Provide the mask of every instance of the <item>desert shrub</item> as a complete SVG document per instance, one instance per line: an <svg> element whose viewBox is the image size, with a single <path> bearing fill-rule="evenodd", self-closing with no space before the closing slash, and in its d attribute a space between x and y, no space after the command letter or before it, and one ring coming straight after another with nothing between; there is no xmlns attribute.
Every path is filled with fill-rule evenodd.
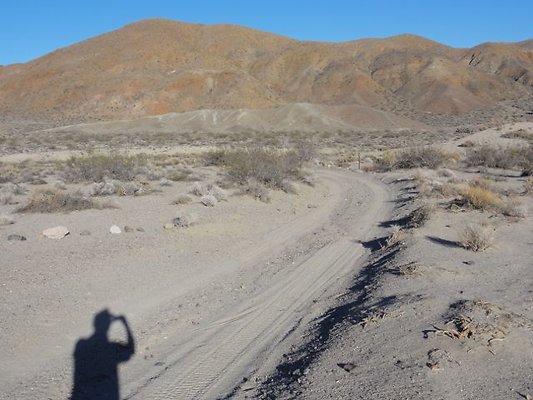
<svg viewBox="0 0 533 400"><path fill-rule="evenodd" d="M514 199L509 199L502 205L501 209L501 213L506 216L516 218L525 218L527 215L527 210L518 200Z"/></svg>
<svg viewBox="0 0 533 400"><path fill-rule="evenodd" d="M486 178L479 176L477 176L471 180L470 185L479 188L486 189L484 190L494 191L494 186L492 181Z"/></svg>
<svg viewBox="0 0 533 400"><path fill-rule="evenodd" d="M501 136L502 138L519 139L530 141L533 141L533 134L526 131L527 130L521 129L519 129L514 131L508 132L506 133Z"/></svg>
<svg viewBox="0 0 533 400"><path fill-rule="evenodd" d="M227 201L228 197L228 196L227 192L223 189L216 185L211 185L209 188L209 194L213 196L217 201Z"/></svg>
<svg viewBox="0 0 533 400"><path fill-rule="evenodd" d="M208 191L206 187L202 184L198 182L195 182L191 187L189 191L190 195L191 194L199 197L204 196L208 194Z"/></svg>
<svg viewBox="0 0 533 400"><path fill-rule="evenodd" d="M95 154L91 155L70 158L63 164L63 174L66 181L71 182L79 182L86 181L101 182L106 178L124 181L130 181L134 179L136 175L146 172L147 160L145 156L132 156L117 154Z"/></svg>
<svg viewBox="0 0 533 400"><path fill-rule="evenodd" d="M413 227L419 227L424 225L435 211L435 207L431 204L425 203L413 211L410 215L410 225Z"/></svg>
<svg viewBox="0 0 533 400"><path fill-rule="evenodd" d="M379 171L387 171L395 169L427 168L434 169L440 167L450 156L443 152L432 147L417 147L409 149L403 150L395 153L387 152L375 162L375 169Z"/></svg>
<svg viewBox="0 0 533 400"><path fill-rule="evenodd" d="M241 188L240 194L248 195L260 201L265 203L269 203L272 199L270 191L265 186L253 179L251 179Z"/></svg>
<svg viewBox="0 0 533 400"><path fill-rule="evenodd" d="M209 194L208 195L202 196L200 200L200 201L204 206L209 207L215 207L218 202L216 198L213 195Z"/></svg>
<svg viewBox="0 0 533 400"><path fill-rule="evenodd" d="M78 192L70 193L53 189L42 189L33 192L28 201L27 204L17 210L18 212L27 213L44 213L67 212L90 209L98 209L102 208L102 205L87 197Z"/></svg>
<svg viewBox="0 0 533 400"><path fill-rule="evenodd" d="M530 175L533 170L533 146L511 147L498 147L485 145L475 149L469 149L466 154L465 162L467 166L482 166L494 168L510 169L521 168L524 176Z"/></svg>
<svg viewBox="0 0 533 400"><path fill-rule="evenodd" d="M312 160L316 155L316 151L315 147L311 141L307 140L299 140L294 146L294 151L298 158L302 162L306 162Z"/></svg>
<svg viewBox="0 0 533 400"><path fill-rule="evenodd" d="M460 234L460 244L466 249L471 250L476 252L483 251L487 249L493 245L494 241L494 230L491 226L484 224L471 224L466 226Z"/></svg>
<svg viewBox="0 0 533 400"><path fill-rule="evenodd" d="M217 149L215 150L211 150L207 152L203 155L204 164L207 166L220 166L225 165L226 161L226 158L228 154L228 151L224 149Z"/></svg>
<svg viewBox="0 0 533 400"><path fill-rule="evenodd" d="M293 179L299 178L301 174L301 162L296 154L292 151L285 152L272 150L255 148L231 151L226 156L225 164L228 174L232 179L241 184L246 184L251 178L262 184L278 189L282 189L283 181Z"/></svg>
<svg viewBox="0 0 533 400"><path fill-rule="evenodd" d="M468 185L460 191L462 198L465 204L476 209L485 210L492 210L499 209L503 206L503 202L497 194L490 190L479 187Z"/></svg>

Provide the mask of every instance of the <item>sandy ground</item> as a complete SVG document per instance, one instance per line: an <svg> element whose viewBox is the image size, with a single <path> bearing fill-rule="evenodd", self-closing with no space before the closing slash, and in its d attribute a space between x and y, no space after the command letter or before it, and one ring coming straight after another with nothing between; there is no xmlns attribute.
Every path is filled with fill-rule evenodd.
<svg viewBox="0 0 533 400"><path fill-rule="evenodd" d="M2 280L1 303L1 346L0 399L68 398L72 379L72 352L77 339L91 335L93 315L104 308L128 318L137 343L137 354L120 370L123 396L142 399L177 398L216 398L229 392L269 356L279 353L276 345L299 324L325 309L331 289L346 284L345 276L351 273L366 250L355 240L366 240L376 226L375 222L387 209L387 192L382 185L361 175L337 170L319 170L319 184L314 188L301 186L298 195L276 193L271 204L265 204L247 197L232 197L211 209L198 204L185 206L199 215L199 224L175 231L163 230L162 225L172 219L180 206L169 205L172 199L187 190L185 182L165 189L163 193L133 198L119 198L121 208L117 210L93 210L55 215L21 215L15 224L1 228ZM56 241L40 237L41 230L56 225L66 225L72 234ZM108 233L112 224L141 227L146 231L114 235ZM19 242L5 241L11 233L23 234L29 240ZM91 236L79 236L82 230L90 230Z"/></svg>
<svg viewBox="0 0 533 400"><path fill-rule="evenodd" d="M509 218L490 211L456 209L455 213L447 209L447 198L434 199L437 205L426 224L415 229L405 229L400 241L387 248L385 238L368 259L368 263L354 279L352 286L340 296L337 305L322 316L296 346L292 346L274 370L266 371L264 375L250 390L240 392L236 398L289 399L525 399L533 396L533 298L531 286L533 279L533 228L531 213L533 202L532 196L522 193L527 180L515 171L487 169L483 172L452 170L453 177L445 178L436 171L424 170L387 174L385 179L399 196L395 201L395 216L383 225L408 226L410 212L418 206L422 197L416 186L417 177L421 176L430 181L469 180L483 175L504 198L514 196L528 212L523 218ZM465 249L459 243L461 230L469 223L489 223L494 232L494 245L486 251L477 253ZM509 145L509 139L501 139L500 135L517 128L532 129L531 124L489 130L472 135L471 139L490 145Z"/></svg>

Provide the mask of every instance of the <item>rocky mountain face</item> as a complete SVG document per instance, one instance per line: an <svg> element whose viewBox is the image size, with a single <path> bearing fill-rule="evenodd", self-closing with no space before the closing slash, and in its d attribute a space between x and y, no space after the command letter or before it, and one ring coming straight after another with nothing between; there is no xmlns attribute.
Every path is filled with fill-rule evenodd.
<svg viewBox="0 0 533 400"><path fill-rule="evenodd" d="M499 101L531 96L533 92L533 40L516 43L487 43L468 49L454 49L417 36L404 35L383 39L367 39L341 43L304 42L232 25L195 25L166 20L155 19L142 21L57 51L28 63L0 67L0 114L20 117L33 116L62 120L74 119L85 120L130 118L206 109L255 109L274 108L295 103L319 104L323 106L358 106L394 110L394 104L408 104L414 111L437 113L461 113L490 107Z"/></svg>

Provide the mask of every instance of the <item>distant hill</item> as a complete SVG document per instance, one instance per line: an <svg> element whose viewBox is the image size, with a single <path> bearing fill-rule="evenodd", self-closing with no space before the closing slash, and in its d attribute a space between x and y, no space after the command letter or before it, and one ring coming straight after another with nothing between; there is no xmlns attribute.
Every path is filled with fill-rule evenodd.
<svg viewBox="0 0 533 400"><path fill-rule="evenodd" d="M531 40L518 43L486 43L470 49L454 49L417 36L405 35L382 39L367 39L341 43L303 42L234 25L198 25L151 18L57 51L28 63L0 67L0 113L7 115L86 120L131 118L206 109L213 110L275 108L294 103L321 104L323 113L328 110L322 106L357 106L378 108L387 103L406 103L415 110L436 113L460 113L487 107L498 101L527 96L533 94L533 46Z"/></svg>

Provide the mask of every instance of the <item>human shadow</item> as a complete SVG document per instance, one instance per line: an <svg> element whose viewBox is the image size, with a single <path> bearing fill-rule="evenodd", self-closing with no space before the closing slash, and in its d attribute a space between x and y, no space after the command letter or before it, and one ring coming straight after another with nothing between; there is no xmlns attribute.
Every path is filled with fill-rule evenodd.
<svg viewBox="0 0 533 400"><path fill-rule="evenodd" d="M70 400L120 400L120 387L118 373L118 365L129 360L135 352L135 344L131 330L124 316L114 316L105 308L94 316L94 332L90 337L80 339L76 344L73 356L74 360L74 372L73 385ZM127 343L110 342L108 336L108 331L114 322L120 322L126 331Z"/></svg>

